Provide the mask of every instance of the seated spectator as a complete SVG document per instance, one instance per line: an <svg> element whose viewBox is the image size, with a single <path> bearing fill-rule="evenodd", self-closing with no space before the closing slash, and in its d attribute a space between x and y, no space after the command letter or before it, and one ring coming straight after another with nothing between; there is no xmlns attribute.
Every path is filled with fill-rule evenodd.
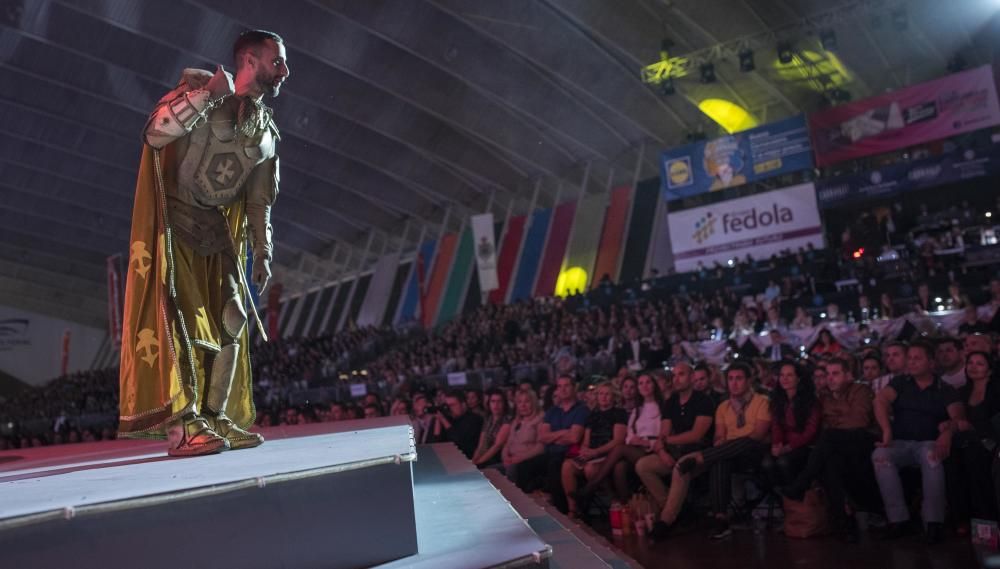
<svg viewBox="0 0 1000 569"><path fill-rule="evenodd" d="M712 402L712 415L719 404L727 398L728 394L722 381L716 381L719 374L716 367L705 363L699 363L693 368L692 375L692 389L708 396Z"/></svg>
<svg viewBox="0 0 1000 569"><path fill-rule="evenodd" d="M345 412L345 408L343 404L339 402L335 402L330 405L328 416L330 421L341 421L345 420L346 416Z"/></svg>
<svg viewBox="0 0 1000 569"><path fill-rule="evenodd" d="M773 362L779 362L794 359L797 355L797 351L794 347L787 343L780 330L776 329L772 329L769 333L770 340L770 344L764 351L764 359Z"/></svg>
<svg viewBox="0 0 1000 569"><path fill-rule="evenodd" d="M466 457L471 459L478 443L484 420L481 416L468 411L464 396L459 392L449 392L445 397L445 402L448 411L447 415L439 411L435 417L435 436L438 440L442 440L454 443Z"/></svg>
<svg viewBox="0 0 1000 569"><path fill-rule="evenodd" d="M650 373L654 381L658 386L664 398L669 398L672 392L672 372L664 369L656 368L651 371Z"/></svg>
<svg viewBox="0 0 1000 569"><path fill-rule="evenodd" d="M896 310L894 301L889 293L884 292L880 296L878 311L882 319L892 319L897 317L898 315Z"/></svg>
<svg viewBox="0 0 1000 569"><path fill-rule="evenodd" d="M873 430L874 418L873 412L874 394L866 384L854 381L849 360L834 357L827 365L829 391L821 397L822 421L823 429L805 467L791 483L782 489L782 494L789 499L801 501L810 485L816 478L821 480L827 492L829 511L834 526L848 542L857 542L858 530L853 514L856 503L865 502L872 492L863 491L871 486L874 475L870 458L876 438ZM854 498L849 500L849 488L855 489Z"/></svg>
<svg viewBox="0 0 1000 569"><path fill-rule="evenodd" d="M991 473L996 445L998 438L992 420L1000 411L1000 390L992 378L993 362L989 354L982 352L971 352L965 359L965 375L969 382L959 390L961 401L966 405L967 419L964 423L962 431L956 434L953 445L954 469L948 471L951 501L950 505L954 516L964 527L970 517L997 521L998 508L996 491Z"/></svg>
<svg viewBox="0 0 1000 569"><path fill-rule="evenodd" d="M418 393L413 396L411 423L414 430L414 437L416 444L427 444L435 441L434 435L436 423L436 414L428 413L428 409L430 405L427 395L423 393Z"/></svg>
<svg viewBox="0 0 1000 569"><path fill-rule="evenodd" d="M390 407L390 416L408 416L411 414L410 403L406 398L400 397L395 397Z"/></svg>
<svg viewBox="0 0 1000 569"><path fill-rule="evenodd" d="M499 389L490 389L486 397L489 414L486 419L481 433L479 443L473 455L472 462L481 468L500 464L500 454L509 436L511 419L505 396Z"/></svg>
<svg viewBox="0 0 1000 569"><path fill-rule="evenodd" d="M731 475L736 468L757 468L766 452L771 420L768 397L754 392L751 386L751 372L748 365L736 362L727 369L726 376L730 397L717 408L715 415L715 439L712 447L683 456L673 469L671 484L666 503L653 530L653 539L660 539L670 531L670 527L676 520L684 503L691 479L707 470L710 474L711 504L716 524L711 534L712 539L721 539L731 535L728 512L731 496Z"/></svg>
<svg viewBox="0 0 1000 569"><path fill-rule="evenodd" d="M590 411L585 404L578 400L573 378L569 376L561 376L556 379L555 389L551 390L553 404L545 413L544 421L540 428L539 441L546 445L546 489L557 509L564 513L568 512L568 506L562 486L562 464L568 453L573 448L572 456L576 456L583 438L586 421Z"/></svg>
<svg viewBox="0 0 1000 569"><path fill-rule="evenodd" d="M808 314L804 307L798 306L795 311L795 315L791 324L790 328L794 330L811 328L814 325L812 316Z"/></svg>
<svg viewBox="0 0 1000 569"><path fill-rule="evenodd" d="M896 377L879 393L875 410L875 415L882 433L882 438L872 456L876 476L890 525L886 534L887 538L897 538L909 532L908 523L910 516L899 475L899 467L920 466L922 482L922 517L925 524L926 540L930 543L939 543L943 538L943 525L946 501L944 468L942 462L949 456L956 422L965 419L964 406L957 391L933 373L934 347L924 341L910 345L907 351L907 375Z"/></svg>
<svg viewBox="0 0 1000 569"><path fill-rule="evenodd" d="M364 414L364 418L367 419L376 418L381 416L381 412L379 407L374 404L366 404L363 408Z"/></svg>
<svg viewBox="0 0 1000 569"><path fill-rule="evenodd" d="M885 373L881 359L874 353L870 353L861 359L861 376L860 381L871 387L875 385Z"/></svg>
<svg viewBox="0 0 1000 569"><path fill-rule="evenodd" d="M958 332L959 336L964 337L971 334L982 333L986 333L990 330L987 323L980 320L977 307L970 305L965 307L963 311L964 317L962 322L958 328Z"/></svg>
<svg viewBox="0 0 1000 569"><path fill-rule="evenodd" d="M624 444L615 447L601 465L600 470L592 477L580 492L583 497L593 493L606 478L613 473L617 498L622 502L627 502L631 495L627 482L627 473L639 459L651 452L652 444L659 436L661 421L661 406L664 400L658 384L649 373L641 373L638 379L638 391L643 403L632 410L628 417ZM690 368L688 364L680 364L675 370L683 367L686 374Z"/></svg>
<svg viewBox="0 0 1000 569"><path fill-rule="evenodd" d="M835 355L839 354L843 352L843 348L828 329L824 328L820 330L818 338L816 342L809 350L810 355L814 356Z"/></svg>
<svg viewBox="0 0 1000 569"><path fill-rule="evenodd" d="M593 479L599 471L602 463L606 461L610 453L625 441L627 416L622 407L616 407L613 389L610 382L602 382L595 388L597 403L596 407L587 417L583 439L578 452L573 455L567 455L561 467L562 482L567 501L569 517L578 517L582 509L576 498L578 476L582 475L589 481Z"/></svg>
<svg viewBox="0 0 1000 569"><path fill-rule="evenodd" d="M884 349L885 359L885 366L886 372L871 383L871 387L876 396L884 387L888 386L892 379L906 373L906 364L907 360L906 356L908 345L907 343L898 341L887 344Z"/></svg>
<svg viewBox="0 0 1000 569"><path fill-rule="evenodd" d="M805 464L819 429L820 419L820 408L812 381L797 364L789 362L781 365L779 372L779 388L772 391L770 399L772 420L771 425L771 451L769 456L765 456L762 465L765 473L773 486L784 486L792 481Z"/></svg>
<svg viewBox="0 0 1000 569"><path fill-rule="evenodd" d="M538 439L543 418L537 396L532 389L520 389L515 396L515 416L512 422L509 436L502 452L502 463L507 477L523 491L528 492L534 491L543 479L546 467L545 445Z"/></svg>
<svg viewBox="0 0 1000 569"><path fill-rule="evenodd" d="M622 378L620 388L622 404L622 408L626 410L626 412L630 412L636 408L639 402L637 383L636 379L632 375L627 375Z"/></svg>
<svg viewBox="0 0 1000 569"><path fill-rule="evenodd" d="M812 375L813 383L816 393L822 395L828 390L827 374L825 364L825 360L818 360L813 368Z"/></svg>
<svg viewBox="0 0 1000 569"><path fill-rule="evenodd" d="M938 340L935 353L935 360L937 372L945 382L958 390L966 384L965 367L963 359L962 348L961 342L955 338L948 337Z"/></svg>
<svg viewBox="0 0 1000 569"><path fill-rule="evenodd" d="M990 335L986 334L972 334L965 337L963 343L964 353L967 354L975 352L982 352L995 356L993 341Z"/></svg>
<svg viewBox="0 0 1000 569"><path fill-rule="evenodd" d="M635 465L635 470L650 494L658 509L662 509L666 503L668 494L662 477L670 475L677 459L705 447L709 437L716 405L704 390L695 390L692 377L704 373L706 386L708 370L703 363L693 370L688 364L678 364L675 368L674 391L670 398L662 405L660 413L661 419L658 436L651 447L651 452L640 458Z"/></svg>
<svg viewBox="0 0 1000 569"><path fill-rule="evenodd" d="M640 340L638 328L630 327L627 332L627 338L621 345L616 354L617 367L627 367L629 371L636 372L646 368L650 363L649 358L650 354L649 347Z"/></svg>
<svg viewBox="0 0 1000 569"><path fill-rule="evenodd" d="M468 411L476 414L484 418L488 415L487 411L483 408L482 399L482 391L475 389L469 389L465 391L465 400Z"/></svg>

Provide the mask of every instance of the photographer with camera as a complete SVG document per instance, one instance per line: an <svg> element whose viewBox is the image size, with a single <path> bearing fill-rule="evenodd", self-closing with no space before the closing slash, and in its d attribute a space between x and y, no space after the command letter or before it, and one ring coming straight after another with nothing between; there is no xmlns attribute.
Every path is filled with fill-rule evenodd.
<svg viewBox="0 0 1000 569"><path fill-rule="evenodd" d="M414 395L412 405L411 424L412 422L414 433L414 439L417 444L427 444L437 442L434 436L436 424L436 415L439 410L435 407L431 406L426 394L421 392Z"/></svg>
<svg viewBox="0 0 1000 569"><path fill-rule="evenodd" d="M444 397L448 414L443 413L441 409L436 409L435 418L434 435L436 439L452 442L461 450L466 457L471 459L478 444L484 421L480 415L469 412L463 395L458 392L450 392Z"/></svg>

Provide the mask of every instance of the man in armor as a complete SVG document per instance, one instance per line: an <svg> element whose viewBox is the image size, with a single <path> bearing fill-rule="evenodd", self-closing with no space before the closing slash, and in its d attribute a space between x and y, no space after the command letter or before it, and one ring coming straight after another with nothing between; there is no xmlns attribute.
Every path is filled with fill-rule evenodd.
<svg viewBox="0 0 1000 569"><path fill-rule="evenodd" d="M249 297L249 289L245 272L248 240L252 251L252 280L260 292L267 285L272 257L270 210L278 191L277 131L270 109L261 102L264 95L276 97L289 72L283 39L275 33L257 30L244 32L234 44L235 78L219 66L215 72L186 68L178 85L158 102L143 131L144 145L134 204L121 353L120 438L168 438L170 456L192 456L261 445L263 437L247 431L255 418L249 356L248 309L266 339Z"/></svg>

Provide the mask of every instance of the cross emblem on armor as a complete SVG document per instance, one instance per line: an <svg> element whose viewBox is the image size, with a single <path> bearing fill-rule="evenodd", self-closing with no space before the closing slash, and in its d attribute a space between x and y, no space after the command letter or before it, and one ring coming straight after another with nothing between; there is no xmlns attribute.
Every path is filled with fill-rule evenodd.
<svg viewBox="0 0 1000 569"><path fill-rule="evenodd" d="M228 159L223 163L219 164L216 169L216 181L221 185L228 185L229 181L235 176L234 164L232 159Z"/></svg>
<svg viewBox="0 0 1000 569"><path fill-rule="evenodd" d="M230 192L243 180L245 172L244 166L233 152L226 152L213 156L208 163L204 165L201 176L204 181L211 185L213 190L220 192Z"/></svg>

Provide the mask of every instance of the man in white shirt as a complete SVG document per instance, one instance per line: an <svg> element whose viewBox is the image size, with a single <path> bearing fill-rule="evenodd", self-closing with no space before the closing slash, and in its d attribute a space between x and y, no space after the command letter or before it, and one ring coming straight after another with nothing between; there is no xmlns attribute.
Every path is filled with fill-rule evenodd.
<svg viewBox="0 0 1000 569"><path fill-rule="evenodd" d="M938 341L936 347L935 356L937 367L943 381L957 389L962 387L968 382L965 374L963 354L961 342L957 338L947 337Z"/></svg>
<svg viewBox="0 0 1000 569"><path fill-rule="evenodd" d="M893 342L886 345L884 350L885 362L887 373L870 382L870 386L873 391L877 395L880 390L889 384L890 381L896 376L906 373L906 358L907 344L904 342Z"/></svg>

